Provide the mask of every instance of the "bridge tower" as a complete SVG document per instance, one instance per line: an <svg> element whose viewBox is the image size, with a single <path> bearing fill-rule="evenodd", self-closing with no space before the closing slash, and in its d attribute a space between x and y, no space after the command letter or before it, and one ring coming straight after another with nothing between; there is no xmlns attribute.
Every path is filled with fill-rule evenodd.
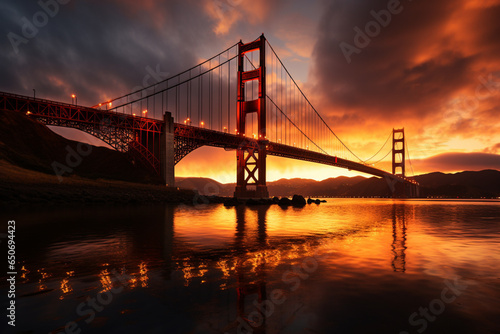
<svg viewBox="0 0 500 334"><path fill-rule="evenodd" d="M252 140L246 139L239 146L237 150L237 182L234 196L238 198L267 198L269 195L266 184L266 146L269 142L266 138L266 69L265 65L266 57L265 51L266 45L266 40L263 34L259 39L245 45L240 41L238 45L238 64L237 87L237 134L243 138L246 136L246 115L253 113L257 113L258 124L257 127L257 138ZM244 60L245 54L259 50L259 68L252 70L244 71ZM254 100L248 101L245 93L247 86L246 84L253 81L258 81L258 98Z"/></svg>
<svg viewBox="0 0 500 334"><path fill-rule="evenodd" d="M392 174L400 176L405 177L405 147L404 128L400 129L393 129L393 138L392 161Z"/></svg>

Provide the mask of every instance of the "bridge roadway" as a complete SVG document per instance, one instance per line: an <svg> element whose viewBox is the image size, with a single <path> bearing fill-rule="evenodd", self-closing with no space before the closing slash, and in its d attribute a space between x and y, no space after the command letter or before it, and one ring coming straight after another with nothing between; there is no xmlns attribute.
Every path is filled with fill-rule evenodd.
<svg viewBox="0 0 500 334"><path fill-rule="evenodd" d="M122 152L128 151L131 143L138 136L133 133L145 131L154 135L161 135L164 130L165 122L161 120L114 112L48 100L2 92L0 92L0 110L8 110L22 112L37 119L47 125L61 126L75 128L91 134L104 141L114 148ZM236 149L242 145L267 145L267 155L276 156L318 163L352 170L405 183L411 183L416 184L414 180L394 175L382 170L360 163L321 153L268 141L258 141L252 138L178 123L174 123L174 136L176 143L175 164L188 154L198 147L207 146L220 147L226 149ZM155 164L160 163L157 156Z"/></svg>
<svg viewBox="0 0 500 334"><path fill-rule="evenodd" d="M260 141L260 144L266 146L268 155L276 156L318 163L357 171L380 177L386 177L402 179L387 172L370 166L333 156L291 146L273 142L265 141ZM250 144L258 145L259 141L254 139L226 133L175 123L175 136L194 139L204 143L207 146L221 147L227 149L236 149L243 144Z"/></svg>

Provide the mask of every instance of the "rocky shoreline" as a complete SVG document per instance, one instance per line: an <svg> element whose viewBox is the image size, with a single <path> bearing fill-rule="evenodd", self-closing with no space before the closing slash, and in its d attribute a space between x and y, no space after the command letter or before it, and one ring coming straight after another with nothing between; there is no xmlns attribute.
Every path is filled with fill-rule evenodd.
<svg viewBox="0 0 500 334"><path fill-rule="evenodd" d="M282 197L280 198L276 197L265 199L244 199L230 198L223 201L224 206L228 207L240 205L252 206L259 205L278 205L282 207L286 207L290 206L297 207L303 207L307 204L311 204L313 203L318 204L327 202L325 200L313 199L309 198L306 200L303 196L299 195L293 195L292 200L287 197Z"/></svg>

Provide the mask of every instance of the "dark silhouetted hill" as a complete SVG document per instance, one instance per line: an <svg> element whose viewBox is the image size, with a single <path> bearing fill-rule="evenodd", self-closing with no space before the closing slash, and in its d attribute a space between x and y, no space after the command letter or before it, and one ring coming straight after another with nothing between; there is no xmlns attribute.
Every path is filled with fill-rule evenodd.
<svg viewBox="0 0 500 334"><path fill-rule="evenodd" d="M68 149L77 152L85 153L82 144L61 137L43 125L25 115L10 111L0 111L0 207L10 207L28 204L49 205L58 205L92 203L127 203L150 202L192 203L196 195L193 191L166 187L158 177L142 166L132 164L123 153L101 147L92 146L88 154L80 154L81 160L73 158L68 165L67 161ZM65 173L58 179L52 165L55 161L72 169L71 173Z"/></svg>
<svg viewBox="0 0 500 334"><path fill-rule="evenodd" d="M212 179L208 178L187 177L189 178L175 178L176 186L180 188L196 190L203 195L231 196L232 196L234 191L234 185L226 184L222 184Z"/></svg>
<svg viewBox="0 0 500 334"><path fill-rule="evenodd" d="M418 176L415 178L422 186L422 195L428 197L432 196L449 197L475 198L488 197L500 197L500 171L494 170L484 170L482 171L468 171L451 174L446 174L437 172Z"/></svg>
<svg viewBox="0 0 500 334"><path fill-rule="evenodd" d="M314 197L391 197L386 181L375 177L367 178L359 176L350 178L342 176L335 178L331 178L321 181L297 178L293 179L282 179L267 183L270 196L291 196L295 194ZM421 197L470 198L493 198L500 197L500 171L492 170L486 170L475 172L464 172L452 174L432 173L414 177L421 185ZM236 184L223 184L208 178L183 178L176 181L178 186L189 189L196 189L202 194L209 195L232 196Z"/></svg>
<svg viewBox="0 0 500 334"><path fill-rule="evenodd" d="M78 153L79 143L65 138L55 133L44 125L20 113L11 111L0 111L0 158L10 164L29 170L36 171L52 175L57 179L53 166L54 161L59 166L65 166L72 169L72 173L64 173L63 176L75 175L86 178L95 179L103 178L104 179L156 184L161 183L161 179L139 164L135 165L131 163L125 154L117 151L102 147L91 146L91 152L87 155L81 155L81 162L73 167L73 163L79 161L73 157L67 164L68 151Z"/></svg>

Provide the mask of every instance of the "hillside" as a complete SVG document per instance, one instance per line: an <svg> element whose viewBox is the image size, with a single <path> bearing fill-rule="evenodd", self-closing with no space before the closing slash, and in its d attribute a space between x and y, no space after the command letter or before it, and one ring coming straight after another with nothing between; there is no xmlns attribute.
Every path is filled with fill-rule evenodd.
<svg viewBox="0 0 500 334"><path fill-rule="evenodd" d="M453 174L433 173L417 176L416 179L422 186L422 192L424 196L460 197L469 198L492 197L500 197L500 171L494 170L485 170L483 171L467 171Z"/></svg>
<svg viewBox="0 0 500 334"><path fill-rule="evenodd" d="M140 165L134 165L129 161L124 153L119 152L102 147L91 146L89 153L84 152L81 145L77 142L69 140L53 132L42 124L20 113L9 111L0 111L0 159L10 164L29 170L45 173L53 176L58 179L53 166L57 166L56 170L61 169L65 171L62 177L73 175L93 179L103 178L124 181L157 184L162 180ZM83 153L80 161L69 152L77 152ZM72 168L72 173L65 172Z"/></svg>
<svg viewBox="0 0 500 334"><path fill-rule="evenodd" d="M131 163L123 153L101 147L87 147L85 152L82 145L77 142L66 139L56 134L43 125L19 113L8 111L0 111L0 205L9 206L26 203L52 204L67 203L111 203L152 202L156 201L169 202L192 202L194 192L165 187L159 178L140 165ZM58 177L53 167L54 162L65 172ZM78 158L72 154L68 161L68 152L77 152Z"/></svg>

